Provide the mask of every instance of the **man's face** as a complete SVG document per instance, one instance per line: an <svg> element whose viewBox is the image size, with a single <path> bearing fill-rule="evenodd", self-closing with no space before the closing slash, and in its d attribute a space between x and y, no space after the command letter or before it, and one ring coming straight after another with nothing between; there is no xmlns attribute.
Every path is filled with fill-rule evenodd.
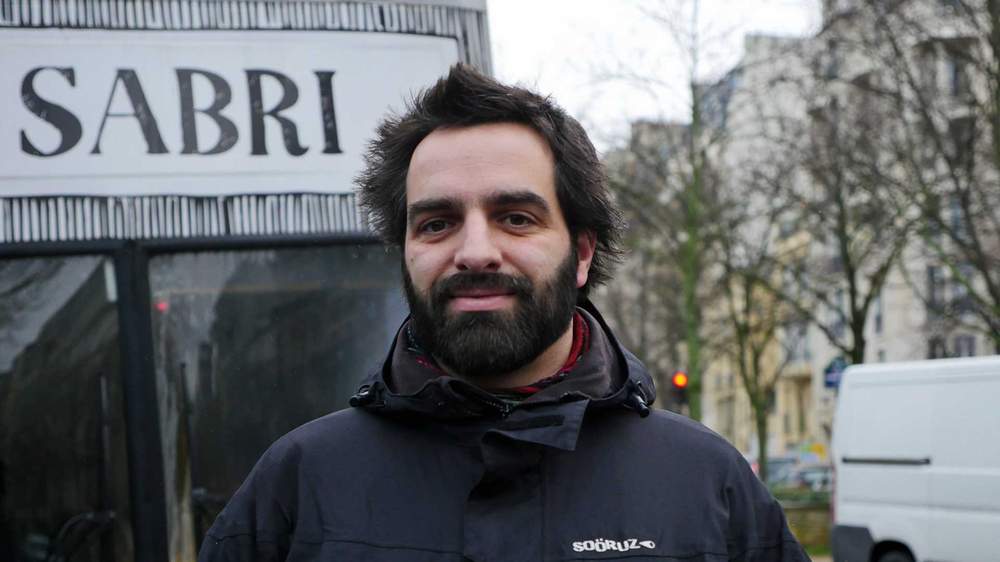
<svg viewBox="0 0 1000 562"><path fill-rule="evenodd" d="M416 334L421 343L448 368L468 377L503 374L527 365L568 329L578 289L585 283L594 248L593 236L585 233L571 238L556 195L554 161L546 141L529 127L517 124L502 123L435 130L419 144L411 159L407 179L407 229L404 247L404 276Z"/></svg>

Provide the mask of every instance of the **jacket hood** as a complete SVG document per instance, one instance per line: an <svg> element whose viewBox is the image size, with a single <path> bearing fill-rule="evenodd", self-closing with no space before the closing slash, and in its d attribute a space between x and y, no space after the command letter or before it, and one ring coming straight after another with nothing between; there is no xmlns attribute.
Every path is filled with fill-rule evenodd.
<svg viewBox="0 0 1000 562"><path fill-rule="evenodd" d="M483 418L505 418L514 410L537 409L547 405L587 401L586 408L626 408L644 417L649 414L649 406L655 399L655 387L647 370L635 356L621 346L593 304L582 298L578 310L590 326L591 345L565 379L542 390L519 403L505 401L464 380L443 374L414 360L411 351L407 349L405 331L409 318L400 327L381 369L368 376L350 401L350 405L383 415L418 417L444 421Z"/></svg>

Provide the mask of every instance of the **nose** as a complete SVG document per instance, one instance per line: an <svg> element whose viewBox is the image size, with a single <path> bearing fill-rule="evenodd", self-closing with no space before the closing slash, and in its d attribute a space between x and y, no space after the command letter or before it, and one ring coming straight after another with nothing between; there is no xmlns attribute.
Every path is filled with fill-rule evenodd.
<svg viewBox="0 0 1000 562"><path fill-rule="evenodd" d="M463 224L462 235L459 246L455 254L455 267L460 271L495 271L499 269L502 261L501 254L488 221L485 217L468 217Z"/></svg>

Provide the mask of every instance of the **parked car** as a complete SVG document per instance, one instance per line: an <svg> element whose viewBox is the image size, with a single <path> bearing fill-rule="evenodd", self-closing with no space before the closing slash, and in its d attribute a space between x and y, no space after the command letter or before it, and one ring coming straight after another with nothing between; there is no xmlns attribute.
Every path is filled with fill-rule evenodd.
<svg viewBox="0 0 1000 562"><path fill-rule="evenodd" d="M793 467L778 484L789 487L809 490L815 492L831 492L833 483L833 467L828 464L804 464Z"/></svg>
<svg viewBox="0 0 1000 562"><path fill-rule="evenodd" d="M770 486L775 485L784 480L787 476L798 464L798 457L791 455L768 457L768 467L767 484ZM750 464L753 471L759 478L760 472L760 465L755 455L745 455L746 460Z"/></svg>

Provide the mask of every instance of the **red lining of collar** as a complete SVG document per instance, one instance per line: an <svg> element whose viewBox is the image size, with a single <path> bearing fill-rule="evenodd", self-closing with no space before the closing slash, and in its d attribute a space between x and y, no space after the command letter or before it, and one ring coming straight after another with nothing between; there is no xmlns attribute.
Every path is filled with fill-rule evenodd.
<svg viewBox="0 0 1000 562"><path fill-rule="evenodd" d="M573 318L573 338L570 352L564 365L554 374L528 385L504 389L499 392L526 396L536 393L544 388L562 380L573 368L582 356L590 347L590 328L587 322L579 312L575 312ZM446 374L431 357L415 351L412 356L417 363L442 375Z"/></svg>
<svg viewBox="0 0 1000 562"><path fill-rule="evenodd" d="M564 379L576 364L584 352L589 349L590 331L589 325L580 313L576 312L573 318L573 340L570 352L565 363L555 374L528 385L506 389L501 391L521 395L531 395L551 385Z"/></svg>

